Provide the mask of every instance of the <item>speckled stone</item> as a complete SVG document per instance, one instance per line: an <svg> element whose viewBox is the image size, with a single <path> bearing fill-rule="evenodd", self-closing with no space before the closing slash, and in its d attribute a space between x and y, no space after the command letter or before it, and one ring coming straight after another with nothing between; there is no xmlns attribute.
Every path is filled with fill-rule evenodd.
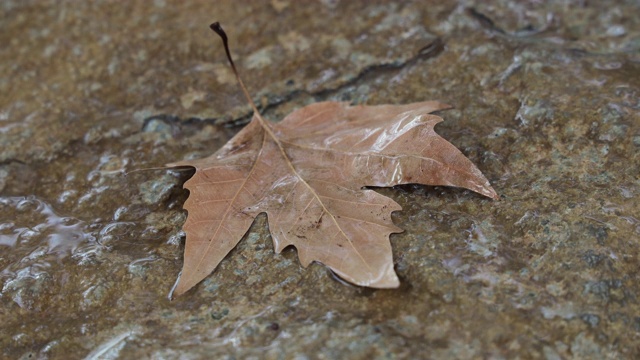
<svg viewBox="0 0 640 360"><path fill-rule="evenodd" d="M278 359L393 358L474 359L636 359L640 353L640 200L640 7L637 1L598 2L464 1L316 1L147 1L141 2L5 1L0 9L0 167L0 358ZM454 105L435 130L462 150L489 178L502 200L492 201L459 189L407 185L378 191L403 205L393 219L405 232L391 236L400 289L375 290L348 286L318 263L302 269L294 248L275 255L264 216L259 216L250 231L213 274L193 290L173 301L167 299L182 265L184 202L189 194L180 187L193 171L157 169L167 162L210 155L242 127L251 114L226 63L220 42L207 27L216 20L225 25L240 72L266 117L276 121L294 109L316 101L335 100L374 104L438 100Z"/></svg>

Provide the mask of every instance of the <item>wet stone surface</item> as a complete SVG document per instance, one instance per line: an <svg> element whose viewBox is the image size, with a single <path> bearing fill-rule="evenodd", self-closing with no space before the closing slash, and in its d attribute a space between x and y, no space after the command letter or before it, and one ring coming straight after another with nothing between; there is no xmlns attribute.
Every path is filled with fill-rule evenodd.
<svg viewBox="0 0 640 360"><path fill-rule="evenodd" d="M637 358L640 348L640 200L640 9L636 1L555 3L521 1L473 2L381 2L320 1L303 5L293 1L159 1L147 2L4 1L0 8L0 126L0 333L0 358L85 358L160 359L239 358L418 358L450 359L503 358L578 359ZM250 231L213 274L193 290L172 302L167 297L182 265L184 202L188 195L181 187L192 171L151 169L172 161L209 155L238 131L251 115L225 62L219 40L207 28L216 19L229 31L233 53L250 90L268 118L276 121L294 109L316 101L337 100L371 104L396 104L435 99L454 105L436 131L464 152L487 176L502 199L495 202L459 189L409 185L377 190L403 205L393 219L405 232L391 236L400 289L370 290L343 284L317 263L303 270L293 248L275 256L264 216L258 218Z"/></svg>

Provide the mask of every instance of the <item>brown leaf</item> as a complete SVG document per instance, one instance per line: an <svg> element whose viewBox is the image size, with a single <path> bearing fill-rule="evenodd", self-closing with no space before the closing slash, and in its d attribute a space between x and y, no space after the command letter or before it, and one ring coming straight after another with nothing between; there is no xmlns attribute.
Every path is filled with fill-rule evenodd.
<svg viewBox="0 0 640 360"><path fill-rule="evenodd" d="M183 294L210 274L245 234L258 214L266 211L276 253L290 245L296 246L302 265L306 267L313 261L320 262L348 281L358 285L379 288L396 288L400 283L394 271L389 234L403 231L392 223L391 212L402 209L396 202L364 186L384 187L410 183L463 187L495 199L497 195L481 172L455 147L435 133L434 126L443 119L429 113L449 107L439 102L430 101L405 105L353 106L338 102L316 103L295 111L279 123L270 124L258 116L223 147L210 157L198 160L177 162L168 166L194 166L197 173L184 184L191 193L184 206L189 213L185 224L186 244L182 274L174 291L175 295Z"/></svg>

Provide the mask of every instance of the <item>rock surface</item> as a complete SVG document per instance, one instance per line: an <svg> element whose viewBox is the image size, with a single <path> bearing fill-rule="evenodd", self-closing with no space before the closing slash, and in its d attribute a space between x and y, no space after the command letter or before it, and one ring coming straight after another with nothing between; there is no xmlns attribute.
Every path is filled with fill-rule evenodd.
<svg viewBox="0 0 640 360"><path fill-rule="evenodd" d="M290 1L157 1L150 2L4 1L0 11L0 126L0 358L144 358L163 359L234 358L432 358L436 359L513 358L580 359L637 358L640 350L640 214L640 7L636 1L556 3L521 1L451 1L415 2ZM372 104L395 104L434 99L454 105L436 131L464 152L490 180L503 200L492 201L459 189L409 186L378 190L404 206L393 218L406 232L392 236L395 263L403 286L394 290L361 289L340 283L319 264L302 269L293 248L275 256L264 217L260 217L242 242L202 284L173 302L166 298L181 268L185 191L180 188L190 171L143 170L181 159L209 155L231 137L251 116L208 24L217 19L226 27L242 75L267 117L275 121L294 109L319 100L342 100Z"/></svg>

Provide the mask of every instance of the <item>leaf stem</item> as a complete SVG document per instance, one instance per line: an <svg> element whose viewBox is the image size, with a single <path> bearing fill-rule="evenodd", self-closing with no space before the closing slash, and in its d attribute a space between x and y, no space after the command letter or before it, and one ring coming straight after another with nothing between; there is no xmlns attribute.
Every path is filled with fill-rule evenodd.
<svg viewBox="0 0 640 360"><path fill-rule="evenodd" d="M210 25L210 27L213 31L221 37L226 54L232 68L234 74L245 96L253 110L256 116L259 120L263 126L265 126L270 133L271 133L269 126L266 122L261 116L247 89L239 75L236 67L233 61L228 45L228 38L225 32L219 22L215 22Z"/></svg>

